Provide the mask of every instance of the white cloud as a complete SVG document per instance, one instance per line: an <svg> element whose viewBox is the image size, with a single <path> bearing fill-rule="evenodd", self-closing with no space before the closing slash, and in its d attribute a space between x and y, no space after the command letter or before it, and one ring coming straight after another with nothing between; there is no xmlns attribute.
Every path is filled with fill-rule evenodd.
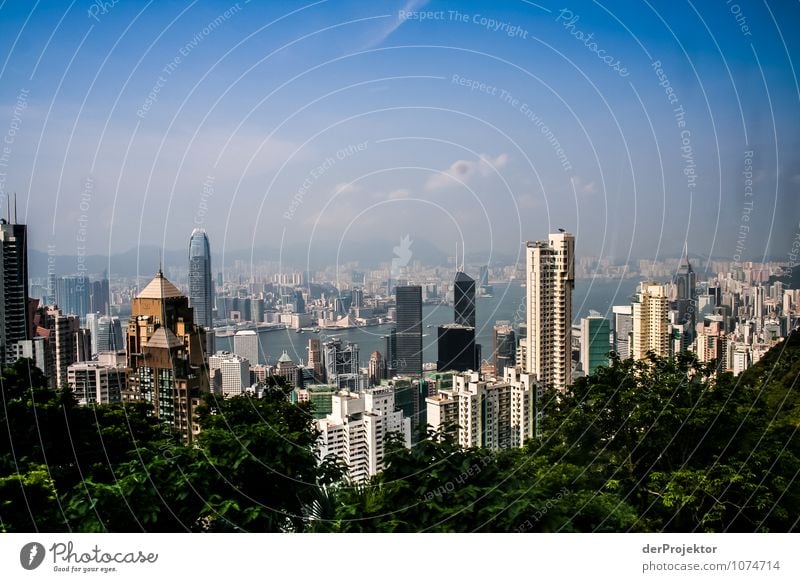
<svg viewBox="0 0 800 582"><path fill-rule="evenodd" d="M573 186L576 192L580 194L587 194L587 195L596 193L596 186L594 181L585 182L581 177L576 175L572 179Z"/></svg>
<svg viewBox="0 0 800 582"><path fill-rule="evenodd" d="M375 37L368 41L363 48L366 49L375 47L381 44L403 24L406 20L399 17L400 12L409 12L417 10L426 4L429 0L407 0L402 9L392 15L388 22Z"/></svg>
<svg viewBox="0 0 800 582"><path fill-rule="evenodd" d="M429 191L437 190L454 186L460 182L467 183L476 176L486 177L506 166L509 158L505 152L493 158L482 153L477 160L458 160L445 170L431 176L426 180L425 189Z"/></svg>

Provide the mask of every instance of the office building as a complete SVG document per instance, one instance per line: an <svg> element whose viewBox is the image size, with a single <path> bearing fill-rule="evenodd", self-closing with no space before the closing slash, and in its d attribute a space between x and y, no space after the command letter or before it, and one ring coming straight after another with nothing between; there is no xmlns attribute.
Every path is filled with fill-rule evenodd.
<svg viewBox="0 0 800 582"><path fill-rule="evenodd" d="M14 359L16 352L15 343L31 338L28 307L29 283L27 249L27 230L25 225L11 223L10 210L8 220L0 219L0 291L2 295L0 299L0 364L10 363Z"/></svg>
<svg viewBox="0 0 800 582"><path fill-rule="evenodd" d="M193 310L195 325L202 326L206 331L206 354L214 354L213 314L214 300L213 284L211 272L211 257L209 239L204 229L195 228L191 233L189 245L189 298L190 306ZM250 361L255 364L259 362L256 360Z"/></svg>
<svg viewBox="0 0 800 582"><path fill-rule="evenodd" d="M81 322L85 322L86 314L91 312L90 299L90 282L86 276L67 276L56 279L56 304L64 315L74 315L78 317Z"/></svg>
<svg viewBox="0 0 800 582"><path fill-rule="evenodd" d="M475 280L459 270L456 274L454 282L454 323L464 326L476 328Z"/></svg>
<svg viewBox="0 0 800 582"><path fill-rule="evenodd" d="M631 349L633 325L632 306L630 305L612 306L614 330L613 328L613 344L615 353L622 359L626 359L631 357Z"/></svg>
<svg viewBox="0 0 800 582"><path fill-rule="evenodd" d="M98 281L93 281L90 285L90 296L89 313L99 313L102 315L109 315L110 291L109 280L104 275L104 278Z"/></svg>
<svg viewBox="0 0 800 582"><path fill-rule="evenodd" d="M446 371L455 371L464 372L468 370L478 371L480 363L478 359L475 341L475 328L455 323L438 326L438 338L437 345L438 351L437 370L441 372Z"/></svg>
<svg viewBox="0 0 800 582"><path fill-rule="evenodd" d="M397 286L395 290L396 296L396 356L395 367L398 375L421 376L422 372L422 305L421 286L414 285L412 286Z"/></svg>
<svg viewBox="0 0 800 582"><path fill-rule="evenodd" d="M382 380L386 378L386 363L382 355L379 351L375 351L371 354L368 366L368 374L370 386L375 386L380 384Z"/></svg>
<svg viewBox="0 0 800 582"><path fill-rule="evenodd" d="M132 314L127 327L128 383L122 399L149 402L153 407L156 418L174 428L186 442L191 442L199 432L194 412L203 394L209 391L209 380L205 360L205 329L194 324L193 311L186 296L159 272L131 303Z"/></svg>
<svg viewBox="0 0 800 582"><path fill-rule="evenodd" d="M323 343L323 359L327 384L335 385L340 390L346 389L352 391L359 391L360 380L359 349L357 344L349 342L343 342L339 339L334 339Z"/></svg>
<svg viewBox="0 0 800 582"><path fill-rule="evenodd" d="M659 357L670 357L670 328L668 302L668 286L649 281L640 283L636 298L632 304L632 334L631 357L638 360L644 359L650 351Z"/></svg>
<svg viewBox="0 0 800 582"><path fill-rule="evenodd" d="M325 381L325 371L322 358L321 340L314 338L310 338L308 341L307 352L308 350L307 365L312 371L313 383L321 383Z"/></svg>
<svg viewBox="0 0 800 582"><path fill-rule="evenodd" d="M231 354L219 362L218 374L219 378L219 389L223 396L227 397L241 395L250 385L250 363L247 359L237 355Z"/></svg>
<svg viewBox="0 0 800 582"><path fill-rule="evenodd" d="M233 341L233 353L247 359L253 365L260 364L259 351L260 353L258 333L254 330L239 330L234 334Z"/></svg>
<svg viewBox="0 0 800 582"><path fill-rule="evenodd" d="M581 362L583 370L586 375L593 374L599 366L609 366L609 354L611 350L610 337L610 321L597 312L591 312L588 318L581 318L580 329L580 336Z"/></svg>
<svg viewBox="0 0 800 582"><path fill-rule="evenodd" d="M572 330L572 294L574 287L574 236L568 233L562 232L550 235L547 241L526 242L527 282L527 331L525 371L534 375L541 384L563 391L571 384L572 374L571 344Z"/></svg>
<svg viewBox="0 0 800 582"><path fill-rule="evenodd" d="M517 345L515 332L510 322L497 322L493 329L493 350L492 357L494 365L495 373L498 377L503 377L505 368L516 366L516 359Z"/></svg>
<svg viewBox="0 0 800 582"><path fill-rule="evenodd" d="M287 384L295 388L299 388L302 387L301 377L298 365L294 362L285 350L284 350L278 360L274 373L274 375L283 378Z"/></svg>
<svg viewBox="0 0 800 582"><path fill-rule="evenodd" d="M386 337L386 378L392 378L397 375L397 336L396 329L392 328L388 333Z"/></svg>
<svg viewBox="0 0 800 582"><path fill-rule="evenodd" d="M316 421L316 428L319 432L318 451L320 460L330 455L343 462L347 468L347 478L351 483L363 482L376 474L384 468L385 441L388 434L397 433L401 434L407 448L411 446L411 420L403 416L401 411L396 410L393 390L389 387L369 388L358 395L343 390L332 396L332 411L326 418Z"/></svg>

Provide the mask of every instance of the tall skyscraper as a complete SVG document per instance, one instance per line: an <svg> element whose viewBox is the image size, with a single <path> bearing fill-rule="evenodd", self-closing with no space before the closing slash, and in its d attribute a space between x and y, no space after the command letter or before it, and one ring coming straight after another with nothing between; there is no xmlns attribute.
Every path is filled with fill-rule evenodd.
<svg viewBox="0 0 800 582"><path fill-rule="evenodd" d="M3 295L0 299L0 363L7 363L14 359L16 351L14 346L16 342L30 339L30 330L28 308L28 286L27 231L25 225L10 223L10 212L7 220L0 219L0 291Z"/></svg>
<svg viewBox="0 0 800 582"><path fill-rule="evenodd" d="M204 229L195 228L192 232L189 244L189 301L194 313L194 323L206 329L206 354L214 354L214 339L212 315L213 307L213 285L211 271L211 257L209 240ZM258 361L251 360L254 364Z"/></svg>
<svg viewBox="0 0 800 582"><path fill-rule="evenodd" d="M321 343L319 339L311 338L308 341L307 352L308 350L307 365L312 370L313 380L316 383L323 383L325 376L322 358Z"/></svg>
<svg viewBox="0 0 800 582"><path fill-rule="evenodd" d="M371 354L368 366L368 371L369 383L371 387L379 385L386 376L386 363L382 355L379 351L375 351Z"/></svg>
<svg viewBox="0 0 800 582"><path fill-rule="evenodd" d="M591 312L588 318L581 318L581 362L586 375L592 374L599 366L608 366L609 362L608 354L611 350L609 321L597 312Z"/></svg>
<svg viewBox="0 0 800 582"><path fill-rule="evenodd" d="M88 277L81 275L79 276L68 276L62 277L56 280L56 304L64 315L76 315L82 322L86 321L86 315L91 312L90 305L90 283Z"/></svg>
<svg viewBox="0 0 800 582"><path fill-rule="evenodd" d="M676 290L676 305L678 313L678 324L682 325L686 324L688 335L684 340L686 344L691 344L695 335L697 303L696 284L696 277L688 257L688 245L684 245L683 257L677 273L674 278L674 282Z"/></svg>
<svg viewBox="0 0 800 582"><path fill-rule="evenodd" d="M181 434L184 441L192 441L199 431L193 412L199 404L201 395L209 390L209 380L205 360L205 329L194 324L193 311L186 296L159 272L131 303L132 312L127 330L128 385L123 394L124 401L139 400L148 402L153 406L156 418L170 425Z"/></svg>
<svg viewBox="0 0 800 582"><path fill-rule="evenodd" d="M98 319L96 332L97 336L96 342L94 334L92 337L92 343L96 350L94 353L107 352L124 351L125 347L120 319L116 316L103 316Z"/></svg>
<svg viewBox="0 0 800 582"><path fill-rule="evenodd" d="M475 328L455 323L438 326L438 340L437 345L438 351L437 370L441 372L446 371L452 371L465 372L469 370L478 371L480 364L476 357L477 353L475 343Z"/></svg>
<svg viewBox="0 0 800 582"><path fill-rule="evenodd" d="M649 351L659 356L666 357L670 356L670 331L667 286L647 281L640 283L636 298L632 305L632 336L631 357L638 360L645 358Z"/></svg>
<svg viewBox="0 0 800 582"><path fill-rule="evenodd" d="M335 339L323 343L323 360L325 368L326 383L336 385L338 389L345 389L353 391L359 391L360 376L359 351L358 345L350 342L344 343L339 339Z"/></svg>
<svg viewBox="0 0 800 582"><path fill-rule="evenodd" d="M464 273L460 271L456 273L454 284L454 324L476 328L475 284L475 280Z"/></svg>
<svg viewBox="0 0 800 582"><path fill-rule="evenodd" d="M257 365L260 363L259 352L259 339L256 330L241 330L236 332L233 338L233 353L247 359L253 365Z"/></svg>
<svg viewBox="0 0 800 582"><path fill-rule="evenodd" d="M89 312L94 313L99 313L102 315L109 315L109 309L110 293L109 280L105 276L101 280L92 282L90 286L90 301Z"/></svg>
<svg viewBox="0 0 800 582"><path fill-rule="evenodd" d="M573 235L565 232L550 234L547 241L526 242L527 272L527 334L525 371L534 375L540 384L562 390L571 384L572 375L571 354L572 318L572 294L574 287L574 254L575 240Z"/></svg>
<svg viewBox="0 0 800 582"><path fill-rule="evenodd" d="M421 376L422 372L422 294L421 286L396 286L396 319L397 327L396 370L399 375Z"/></svg>
<svg viewBox="0 0 800 582"><path fill-rule="evenodd" d="M392 328L388 333L386 337L386 378L392 378L397 375L397 334L396 329Z"/></svg>

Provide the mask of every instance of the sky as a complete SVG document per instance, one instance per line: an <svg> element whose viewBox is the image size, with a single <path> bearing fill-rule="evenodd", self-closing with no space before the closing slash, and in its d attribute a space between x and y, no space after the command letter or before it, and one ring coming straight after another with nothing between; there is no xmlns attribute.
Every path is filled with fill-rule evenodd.
<svg viewBox="0 0 800 582"><path fill-rule="evenodd" d="M740 1L470 2L409 0L397 1L152 2L0 1L0 204L16 193L18 220L29 224L29 247L61 254L113 254L149 244L172 250L186 247L193 228L206 228L214 252L261 248L350 249L342 261L358 260L358 248L386 249L387 262L404 236L450 252L457 246L480 263L520 255L522 241L542 239L560 227L576 234L578 255L618 259L678 257L686 241L693 255L743 261L786 257L800 231L800 87L800 41L792 29L800 19L800 3Z"/></svg>

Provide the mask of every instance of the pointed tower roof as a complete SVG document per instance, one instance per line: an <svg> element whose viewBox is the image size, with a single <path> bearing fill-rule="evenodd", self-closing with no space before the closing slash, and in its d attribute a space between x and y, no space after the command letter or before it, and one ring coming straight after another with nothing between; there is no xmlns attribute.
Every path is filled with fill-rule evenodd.
<svg viewBox="0 0 800 582"><path fill-rule="evenodd" d="M162 326L155 331L147 342L145 347L150 348L161 348L170 349L183 346L183 344L177 336L172 331L167 328Z"/></svg>
<svg viewBox="0 0 800 582"><path fill-rule="evenodd" d="M284 350L282 354L278 359L278 363L293 363L292 359L291 358L288 354L286 350Z"/></svg>
<svg viewBox="0 0 800 582"><path fill-rule="evenodd" d="M693 271L691 264L689 260L688 251L688 242L684 240L684 245L681 263L680 264L680 268L684 268L688 273Z"/></svg>
<svg viewBox="0 0 800 582"><path fill-rule="evenodd" d="M160 269L157 274L145 288L139 293L138 298L147 299L163 299L168 298L183 297L182 293L177 287L164 277L163 273Z"/></svg>

